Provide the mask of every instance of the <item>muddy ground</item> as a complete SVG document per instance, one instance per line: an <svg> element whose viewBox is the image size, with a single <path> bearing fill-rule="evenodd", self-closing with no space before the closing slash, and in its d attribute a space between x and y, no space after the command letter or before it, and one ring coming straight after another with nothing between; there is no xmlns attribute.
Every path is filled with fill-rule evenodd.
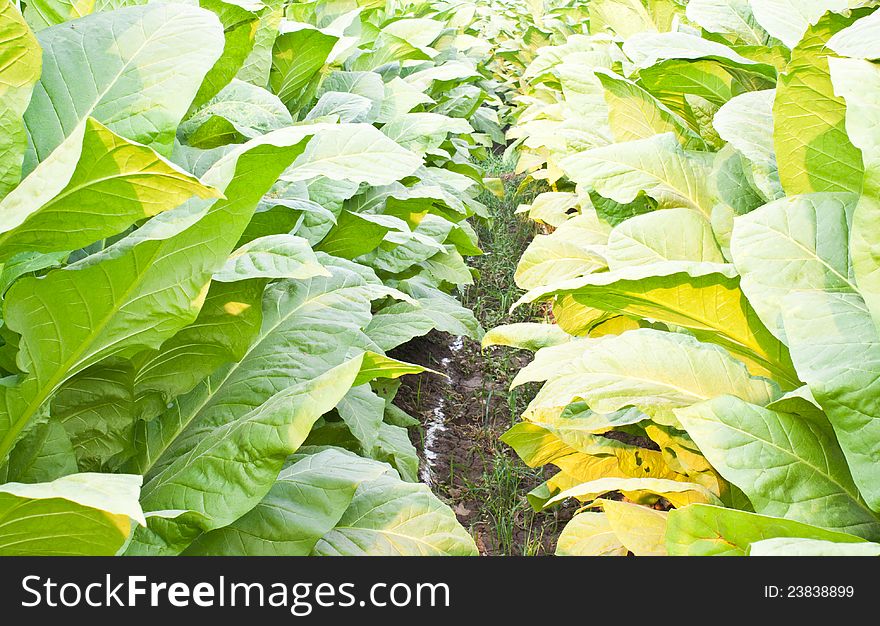
<svg viewBox="0 0 880 626"><path fill-rule="evenodd" d="M537 390L536 386L509 394L508 389L511 376L530 361L530 353L495 347L484 353L476 342L439 333L432 333L408 343L395 350L393 356L443 372L450 378L428 375L405 377L395 403L422 422L422 428L411 431L413 442L420 454L422 481L428 482L436 494L449 504L464 527L470 530L482 555L544 555L553 553L558 535L573 512L569 507L535 514L527 504L526 493L552 475L552 470L527 468L513 451L498 439L509 427Z"/></svg>

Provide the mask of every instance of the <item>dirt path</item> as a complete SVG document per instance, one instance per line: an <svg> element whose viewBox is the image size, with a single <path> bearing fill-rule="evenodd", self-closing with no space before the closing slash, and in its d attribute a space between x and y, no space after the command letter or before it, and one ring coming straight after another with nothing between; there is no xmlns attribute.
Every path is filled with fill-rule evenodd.
<svg viewBox="0 0 880 626"><path fill-rule="evenodd" d="M564 508L542 513L532 512L525 495L554 472L529 468L498 438L513 425L539 387L533 384L510 391L508 386L515 375L531 358L530 353L495 347L484 353L475 341L434 332L395 349L393 356L443 372L449 378L427 375L406 377L394 403L421 421L422 431L413 431L413 442L422 457L420 478L451 506L463 525L470 529L482 554L493 555L552 554L558 534L573 511ZM514 212L519 203L531 200L528 193L520 194L517 186L521 179L506 172L500 162L494 175L503 178L507 192L504 198L484 197L493 218L477 226L482 248L492 253L469 260L479 271L479 277L461 299L473 311L484 328L535 318L538 312L524 308L512 315L507 311L520 294L513 281L516 264L535 232L532 224Z"/></svg>
<svg viewBox="0 0 880 626"><path fill-rule="evenodd" d="M528 468L498 439L511 425L508 386L510 380L498 380L488 362L497 356L483 355L475 342L438 333L412 341L394 352L395 357L425 365L447 374L449 379L427 375L405 379L396 399L396 404L422 421L423 429L413 431L413 442L421 456L420 478L452 507L459 520L473 535L482 555L551 554L568 512L564 510L535 514L528 505L525 494L550 476L541 471ZM524 355L517 359L524 365Z"/></svg>

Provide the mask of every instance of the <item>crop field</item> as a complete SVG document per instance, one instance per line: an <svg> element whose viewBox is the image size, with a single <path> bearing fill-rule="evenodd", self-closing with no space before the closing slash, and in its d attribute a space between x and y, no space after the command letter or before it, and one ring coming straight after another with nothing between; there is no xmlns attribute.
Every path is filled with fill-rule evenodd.
<svg viewBox="0 0 880 626"><path fill-rule="evenodd" d="M880 0L0 0L0 555L246 556L421 555L697 556L880 555Z"/></svg>

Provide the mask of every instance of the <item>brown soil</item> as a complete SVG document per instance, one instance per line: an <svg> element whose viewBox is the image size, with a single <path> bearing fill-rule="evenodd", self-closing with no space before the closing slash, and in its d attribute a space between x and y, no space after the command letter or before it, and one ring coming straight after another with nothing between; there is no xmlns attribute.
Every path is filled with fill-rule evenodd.
<svg viewBox="0 0 880 626"><path fill-rule="evenodd" d="M426 425L430 422L434 410L441 402L446 417L445 430L439 432L433 447L435 454L431 482L432 490L449 504L464 527L470 530L482 555L552 554L559 534L573 512L573 508L565 507L553 511L533 513L526 503L526 493L553 474L552 470L528 469L509 447L497 439L512 425L506 375L490 362L498 357L496 351L483 353L476 342L466 338L461 349L454 353L449 348L454 339L447 334L432 332L429 336L417 338L396 349L390 354L396 358L426 366L446 374L449 378L427 374L405 377L395 400L396 404ZM499 522L487 502L499 456L506 467L513 467L522 481L515 496L514 505L507 512L512 518L506 546L499 533ZM514 372L527 364L531 357L527 352L512 355L509 370ZM422 457L424 429L415 429L410 433L414 444ZM524 406L531 397L520 397L516 401ZM423 468L426 459L420 458Z"/></svg>

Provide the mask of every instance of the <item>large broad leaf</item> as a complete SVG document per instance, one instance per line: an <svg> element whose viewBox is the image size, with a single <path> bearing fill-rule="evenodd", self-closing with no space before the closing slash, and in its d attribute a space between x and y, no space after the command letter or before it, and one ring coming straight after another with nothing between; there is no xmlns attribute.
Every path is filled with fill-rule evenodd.
<svg viewBox="0 0 880 626"><path fill-rule="evenodd" d="M457 118L453 118L435 113L420 112L404 114L383 125L382 132L400 145L418 154L424 154L428 151L439 148L449 134L469 134L474 132L467 120Z"/></svg>
<svg viewBox="0 0 880 626"><path fill-rule="evenodd" d="M594 339L582 339L540 350L532 363L518 373L513 384L543 380L547 381L530 405L527 412L556 407L563 408L576 399L583 399L595 412L609 413L631 404L657 420L673 421L672 409L690 405L726 393L757 404L765 404L777 394L772 383L765 379L750 376L744 365L717 346L701 343L687 335L643 329Z"/></svg>
<svg viewBox="0 0 880 626"><path fill-rule="evenodd" d="M213 277L215 281L230 282L255 278L278 278L305 279L317 276L330 276L330 272L320 264L307 240L294 235L279 234L262 237L252 240L232 253L226 263Z"/></svg>
<svg viewBox="0 0 880 626"><path fill-rule="evenodd" d="M186 551L186 555L308 556L321 538L333 529L347 509L360 486L392 470L386 465L337 449L330 448L304 457L282 470L268 493L253 509L231 524L200 536Z"/></svg>
<svg viewBox="0 0 880 626"><path fill-rule="evenodd" d="M579 215L563 223L549 235L537 235L523 253L517 266L514 279L518 287L525 289L532 289L558 281L585 275L606 267L604 252L605 237L604 233L597 233L593 225L596 219L588 215Z"/></svg>
<svg viewBox="0 0 880 626"><path fill-rule="evenodd" d="M705 149L706 145L702 138L687 126L687 122L639 85L607 70L597 70L596 75L605 89L605 98L608 104L608 119L615 140L619 142L650 138L654 135L670 132L674 133L683 147L693 149Z"/></svg>
<svg viewBox="0 0 880 626"><path fill-rule="evenodd" d="M250 410L241 411L232 419L203 429L197 443L185 453L177 456L159 471L151 474L144 486L141 501L146 511L179 510L187 512L174 518L152 518L148 529L137 531L127 550L128 554L177 554L199 533L224 527L248 512L269 492L287 456L295 452L306 438L316 420L335 406L353 384L363 362L362 356L344 363L309 381L284 389Z"/></svg>
<svg viewBox="0 0 880 626"><path fill-rule="evenodd" d="M749 544L771 538L794 537L858 544L864 542L863 538L794 521L747 512L706 505L697 504L669 512L666 538L668 554L672 556L744 556L748 554Z"/></svg>
<svg viewBox="0 0 880 626"><path fill-rule="evenodd" d="M746 494L757 513L790 519L870 538L880 537L880 522L864 503L853 482L844 455L827 425L806 420L792 414L765 409L730 396L724 396L676 411L676 416L716 470Z"/></svg>
<svg viewBox="0 0 880 626"><path fill-rule="evenodd" d="M362 331L370 319L370 300L387 294L373 273L353 263L319 254L320 261L332 274L328 277L280 281L267 288L263 301L262 327L258 335L240 358L217 371L188 394L178 397L171 408L145 426L133 466L139 472L151 476L198 445L203 432L211 432L217 425L230 422L245 412L256 409L278 393L292 386L314 378L346 361L350 351L364 350L373 345Z"/></svg>
<svg viewBox="0 0 880 626"><path fill-rule="evenodd" d="M138 418L148 420L166 411L169 400L190 391L219 366L241 358L260 329L262 318L261 301L266 279L241 276L234 282L217 282L215 273L215 281L211 285L203 305L196 320L165 341L159 349L140 352L131 358L134 369L132 383L124 398L133 397ZM91 409L92 394L103 398L103 389L89 390L83 403L69 400L70 387L79 388L84 381L75 379L60 392L59 397L65 398L68 410L74 409L76 419L67 422L68 430L73 425L90 429L79 408ZM128 447L133 445L131 429L135 426L130 423ZM94 382L100 387L104 381L102 376L96 376ZM90 428L102 434L103 429L92 424ZM116 402L109 401L108 405L117 406ZM57 399L53 409L58 409ZM103 369L104 362L97 367Z"/></svg>
<svg viewBox="0 0 880 626"><path fill-rule="evenodd" d="M86 474L69 475L48 483L27 484L11 483L0 485L0 555L7 556L27 555L54 556L112 556L120 549L131 533L131 520L146 524L138 499L142 478L135 475Z"/></svg>
<svg viewBox="0 0 880 626"><path fill-rule="evenodd" d="M863 300L856 293L834 293L823 291L794 292L784 299L782 306L784 324L794 362L800 376L808 385L814 397L826 412L849 464L854 479L862 495L873 510L880 510L880 402L880 336Z"/></svg>
<svg viewBox="0 0 880 626"><path fill-rule="evenodd" d="M796 290L857 291L851 277L850 261L847 252L855 195L843 193L818 193L783 198L735 219L731 243L731 254L741 278L741 287L768 329L781 340L786 340L783 322L783 304L787 295Z"/></svg>
<svg viewBox="0 0 880 626"><path fill-rule="evenodd" d="M48 482L68 475L77 473L79 469L72 442L62 424L56 421L47 421L36 426L19 442L12 452L5 470L6 480L10 481L28 483Z"/></svg>
<svg viewBox="0 0 880 626"><path fill-rule="evenodd" d="M748 0L691 0L688 4L686 10L687 17L709 32L735 36L745 45L763 45L767 43L768 35L758 23L749 4Z"/></svg>
<svg viewBox="0 0 880 626"><path fill-rule="evenodd" d="M852 141L857 135L847 134L844 122L846 106L842 98L834 93L829 72L829 61L833 56L825 45L831 36L849 23L850 19L831 14L809 29L803 40L793 49L791 59L778 83L773 110L773 141L779 168L779 177L783 188L788 195L819 191L846 191L858 193L861 187L863 169L862 158Z"/></svg>
<svg viewBox="0 0 880 626"><path fill-rule="evenodd" d="M738 287L738 280L726 263L662 261L643 265L628 266L607 272L600 272L535 289L525 295L520 301L533 301L550 295L568 297L580 305L637 319L643 318L686 327L700 340L719 344L745 361L756 375L770 375L789 388L799 386L786 347L773 336L761 322ZM674 242L669 251L675 253Z"/></svg>
<svg viewBox="0 0 880 626"><path fill-rule="evenodd" d="M39 45L15 5L8 0L3 0L0 6L0 38L3 42L0 58L0 199L7 194L19 181L27 141L22 116L31 98L31 92L41 72L41 55Z"/></svg>
<svg viewBox="0 0 880 626"><path fill-rule="evenodd" d="M134 386L134 366L122 359L109 359L83 371L71 379L52 397L50 414L52 418L48 425L61 427L74 456L74 464L84 471L109 471L117 467L116 459L123 458L131 454L135 420L137 413ZM10 455L10 470L25 443L32 439L43 430L44 425L40 424L30 430ZM51 440L41 444L40 453L44 455L53 451Z"/></svg>
<svg viewBox="0 0 880 626"><path fill-rule="evenodd" d="M177 125L187 110L205 75L222 51L223 43L222 27L214 14L199 8L177 3L158 3L95 14L41 31L38 38L43 50L43 72L24 117L34 150L29 165L44 159L87 117L94 117L125 138L150 146L165 157L170 155Z"/></svg>
<svg viewBox="0 0 880 626"><path fill-rule="evenodd" d="M403 482L391 476L384 475L361 486L346 511L335 527L318 542L312 553L316 555L416 555L427 556L432 555L467 556L476 555L477 551L472 538L459 524L450 508L438 500L424 484Z"/></svg>
<svg viewBox="0 0 880 626"><path fill-rule="evenodd" d="M559 556L625 556L628 551L621 542L611 527L604 513L593 513L585 512L577 515L566 525L558 539L555 554Z"/></svg>
<svg viewBox="0 0 880 626"><path fill-rule="evenodd" d="M611 270L666 261L685 261L715 263L724 263L724 258L716 242L709 222L704 215L691 209L678 208L653 212L633 217L613 228L607 239L606 257Z"/></svg>
<svg viewBox="0 0 880 626"><path fill-rule="evenodd" d="M687 207L702 211L708 215L712 205L707 185L709 163L703 154L683 151L674 134L667 133L646 139L625 142L581 152L561 159L560 165L573 181L597 192L601 195L620 203L634 202L640 191L659 202L660 208Z"/></svg>
<svg viewBox="0 0 880 626"><path fill-rule="evenodd" d="M307 180L319 176L356 183L365 182L375 186L390 184L414 173L423 162L420 157L400 146L370 124L322 124L314 127L319 132L305 152L284 175L284 180L291 181Z"/></svg>
<svg viewBox="0 0 880 626"><path fill-rule="evenodd" d="M373 122L371 113L374 109L374 103L367 98L354 93L334 92L324 92L315 105L306 116L306 120L316 119L333 116L337 117L340 122Z"/></svg>
<svg viewBox="0 0 880 626"><path fill-rule="evenodd" d="M264 89L239 80L233 80L214 97L195 110L178 128L178 137L191 146L208 149L232 143L238 143L293 124L290 113L278 97Z"/></svg>
<svg viewBox="0 0 880 626"><path fill-rule="evenodd" d="M211 275L225 262L253 213L256 204L280 174L303 150L309 130L292 128L264 136L233 151L215 164L203 179L227 195L222 200L190 202L173 211L162 213L132 234L100 252L41 278L20 279L11 287L4 302L4 318L9 328L21 334L20 366L28 374L18 386L3 387L4 401L0 418L0 459L5 458L13 443L54 390L67 379L105 357L155 347L195 319L204 300Z"/></svg>
<svg viewBox="0 0 880 626"><path fill-rule="evenodd" d="M851 25L834 35L828 42L828 47L841 56L872 60L880 58L880 14L875 11L869 15L858 20Z"/></svg>
<svg viewBox="0 0 880 626"><path fill-rule="evenodd" d="M636 556L666 556L665 538L667 513L643 506L620 501L602 500L602 507L610 527L625 548Z"/></svg>
<svg viewBox="0 0 880 626"><path fill-rule="evenodd" d="M283 23L283 32L274 40L270 76L270 83L272 90L288 107L291 111L296 112L302 105L308 94L310 85L318 72L323 67L339 38L308 25L299 23Z"/></svg>
<svg viewBox="0 0 880 626"><path fill-rule="evenodd" d="M716 113L713 119L713 126L720 137L732 145L751 162L753 180L763 195L769 198L781 197L784 193L780 184L773 139L774 126L773 107L776 92L771 90L749 92L736 96L722 106Z"/></svg>
<svg viewBox="0 0 880 626"><path fill-rule="evenodd" d="M268 86L272 60L272 53L275 40L279 33L278 29L284 14L283 0L265 0L263 8L258 11L259 19L254 37L254 42L251 51L243 63L236 76L240 80L253 84L259 87L264 87Z"/></svg>
<svg viewBox="0 0 880 626"><path fill-rule="evenodd" d="M811 25L816 24L826 11L845 11L852 3L847 0L748 0L757 21L769 34L785 43L790 48L794 48L800 41Z"/></svg>
<svg viewBox="0 0 880 626"><path fill-rule="evenodd" d="M640 33L627 39L623 46L623 50L639 69L649 68L667 60L711 60L726 68L737 69L755 73L773 79L776 73L774 67L742 56L729 46L685 32L667 32L663 33Z"/></svg>
<svg viewBox="0 0 880 626"><path fill-rule="evenodd" d="M0 262L22 252L48 252L74 250L119 233L134 223L180 205L194 195L203 198L219 197L220 192L203 185L194 177L163 158L147 147L129 142L90 117L78 127L0 203Z"/></svg>
<svg viewBox="0 0 880 626"><path fill-rule="evenodd" d="M207 73L191 105L191 109L200 106L218 94L236 75L253 49L257 30L259 16L249 9L263 7L262 3L251 4L234 0L230 2L223 0L199 0L200 6L215 13L221 22L224 34L224 45L223 52Z"/></svg>
<svg viewBox="0 0 880 626"><path fill-rule="evenodd" d="M865 167L865 173L861 194L853 219L850 251L856 280L877 326L880 331L880 227L880 133L877 128L880 121L880 98L877 91L880 86L880 72L875 64L860 59L829 59L835 92L846 100L846 128L853 141L861 151Z"/></svg>
<svg viewBox="0 0 880 626"><path fill-rule="evenodd" d="M681 7L669 0L659 0L646 3L640 0L597 0L589 4L590 23L592 32L598 33L609 29L622 38L627 38L636 33L647 31L662 31L669 30L675 19L681 16Z"/></svg>
<svg viewBox="0 0 880 626"><path fill-rule="evenodd" d="M365 331L373 341L383 349L388 350L404 343L415 337L424 335L434 329L454 335L466 336L478 341L482 336L483 330L470 310L465 308L453 297L419 279L413 279L398 286L412 296L415 302L396 302L380 309L372 318Z"/></svg>

